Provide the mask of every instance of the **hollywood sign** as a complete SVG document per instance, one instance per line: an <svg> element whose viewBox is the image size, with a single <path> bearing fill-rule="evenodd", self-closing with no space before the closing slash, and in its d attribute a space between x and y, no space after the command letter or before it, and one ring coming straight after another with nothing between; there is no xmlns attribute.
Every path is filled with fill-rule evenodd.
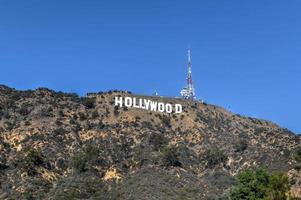
<svg viewBox="0 0 301 200"><path fill-rule="evenodd" d="M115 106L124 107L129 107L143 109L147 110L154 111L169 113L181 113L182 111L182 105L180 104L173 104L155 101L147 99L132 97L115 97Z"/></svg>

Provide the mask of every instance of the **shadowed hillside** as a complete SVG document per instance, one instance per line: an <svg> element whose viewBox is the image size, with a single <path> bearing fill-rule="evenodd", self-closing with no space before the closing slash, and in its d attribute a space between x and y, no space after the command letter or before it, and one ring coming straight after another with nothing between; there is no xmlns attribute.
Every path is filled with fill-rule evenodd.
<svg viewBox="0 0 301 200"><path fill-rule="evenodd" d="M111 91L103 93L92 93L85 97L80 97L75 94L69 94L42 88L32 91L20 91L4 86L0 86L0 199L135 199L210 199L227 198L235 180L235 176L242 170L256 166L262 166L271 171L287 172L291 180L291 190L292 194L301 196L301 175L296 162L293 158L295 150L300 144L301 140L299 136L268 121L245 117L235 114L213 105L204 104L197 102L171 98L146 97L164 102L181 103L184 111L180 114L168 114L132 108L120 108L114 106L114 97L118 95L144 97L121 91Z"/></svg>

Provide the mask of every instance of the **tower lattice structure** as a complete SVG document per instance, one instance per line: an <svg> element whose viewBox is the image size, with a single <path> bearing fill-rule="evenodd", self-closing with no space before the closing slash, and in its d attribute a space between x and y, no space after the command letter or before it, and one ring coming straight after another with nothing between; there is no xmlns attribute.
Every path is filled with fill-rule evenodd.
<svg viewBox="0 0 301 200"><path fill-rule="evenodd" d="M195 92L192 79L192 68L191 57L191 53L189 49L188 52L188 62L187 66L188 70L187 77L187 86L182 89L180 93L181 93L182 98L187 99L194 100L195 98Z"/></svg>

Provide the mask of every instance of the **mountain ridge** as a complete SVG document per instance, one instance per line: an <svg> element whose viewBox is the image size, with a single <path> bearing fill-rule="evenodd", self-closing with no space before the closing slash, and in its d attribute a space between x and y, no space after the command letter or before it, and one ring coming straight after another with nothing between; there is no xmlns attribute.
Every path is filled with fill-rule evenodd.
<svg viewBox="0 0 301 200"><path fill-rule="evenodd" d="M1 155L0 166L1 194L4 199L69 199L67 195L76 196L80 199L140 199L144 197L148 199L176 199L182 197L187 199L214 199L226 197L234 183L236 174L244 169L256 166L263 166L270 170L291 173L298 181L301 176L294 168L293 152L301 144L301 137L286 129L280 127L272 122L238 115L217 106L199 102L180 99L138 95L125 91L113 91L94 93L89 93L84 98L72 93L56 92L46 88L41 88L34 90L20 91L1 85L0 90L0 127ZM126 96L143 97L164 102L181 103L183 107L183 114L170 114L155 112L133 108L119 108L114 105L114 96ZM296 195L301 195L297 185L292 192ZM92 192L83 185L92 185ZM134 195L129 191L135 191Z"/></svg>

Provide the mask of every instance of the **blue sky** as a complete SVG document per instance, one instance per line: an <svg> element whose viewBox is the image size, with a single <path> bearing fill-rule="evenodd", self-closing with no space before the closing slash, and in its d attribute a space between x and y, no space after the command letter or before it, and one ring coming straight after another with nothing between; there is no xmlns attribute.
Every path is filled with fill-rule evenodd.
<svg viewBox="0 0 301 200"><path fill-rule="evenodd" d="M284 1L280 0L193 0L189 1L167 0L139 1L129 0L125 1L67 0L0 0L0 83L19 89L33 89L41 86L68 92L76 92L82 95L88 92L105 91L111 89L129 90L139 94L150 94L156 89L162 96L178 96L180 89L185 85L186 71L187 49L189 46L192 52L193 76L197 97L226 108L236 113L270 120L301 134L301 36L301 1L297 0Z"/></svg>

